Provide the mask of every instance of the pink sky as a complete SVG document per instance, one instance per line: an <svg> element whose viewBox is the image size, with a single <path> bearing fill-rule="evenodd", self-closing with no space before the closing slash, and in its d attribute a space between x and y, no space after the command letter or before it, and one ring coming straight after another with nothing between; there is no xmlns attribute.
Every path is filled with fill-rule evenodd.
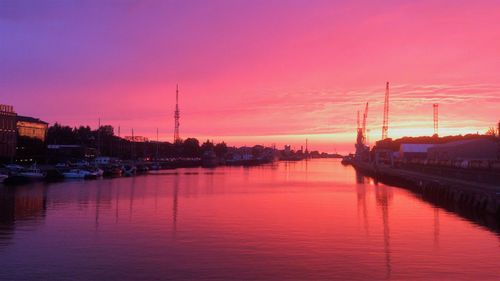
<svg viewBox="0 0 500 281"><path fill-rule="evenodd" d="M356 111L362 109L366 101L370 103L368 122L370 142L378 140L381 134L383 100L385 81L391 82L390 137L432 134L432 103L440 103L440 135L482 132L499 122L498 107L500 100L500 1L320 1L215 0L211 1L48 1L44 3L20 0L0 3L0 36L7 39L0 42L0 103L13 104L18 113L70 125L88 124L95 127L99 116L105 124L121 127L122 135L129 134L133 127L136 135L154 136L158 126L163 141L173 138L173 115L176 83L180 84L181 136L224 140L231 145L278 144L290 143L297 148L308 138L312 150L352 152L356 123Z"/></svg>

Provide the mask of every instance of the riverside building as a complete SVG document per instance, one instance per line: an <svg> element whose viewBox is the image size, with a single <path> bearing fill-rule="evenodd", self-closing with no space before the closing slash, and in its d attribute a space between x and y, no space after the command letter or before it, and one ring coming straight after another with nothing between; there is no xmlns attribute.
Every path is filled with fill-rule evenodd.
<svg viewBox="0 0 500 281"><path fill-rule="evenodd" d="M11 161L15 155L16 149L17 134L16 133L16 125L17 115L14 111L13 106L7 105L0 105L0 159L3 160Z"/></svg>
<svg viewBox="0 0 500 281"><path fill-rule="evenodd" d="M44 142L46 138L48 127L48 123L44 122L39 119L25 116L17 116L17 125L18 135L21 137L27 137L31 138L38 139Z"/></svg>

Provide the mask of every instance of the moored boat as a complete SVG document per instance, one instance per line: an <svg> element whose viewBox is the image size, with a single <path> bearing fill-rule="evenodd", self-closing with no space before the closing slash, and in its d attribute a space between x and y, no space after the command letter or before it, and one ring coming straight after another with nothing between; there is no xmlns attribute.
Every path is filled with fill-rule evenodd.
<svg viewBox="0 0 500 281"><path fill-rule="evenodd" d="M89 167L85 170L89 171L92 175L93 176L98 177L102 177L104 175L104 171L101 169L97 167Z"/></svg>
<svg viewBox="0 0 500 281"><path fill-rule="evenodd" d="M123 175L128 176L132 176L136 174L137 172L137 168L135 166L131 165L125 165L123 168Z"/></svg>
<svg viewBox="0 0 500 281"><path fill-rule="evenodd" d="M9 176L4 174L0 174L0 183L3 183Z"/></svg>
<svg viewBox="0 0 500 281"><path fill-rule="evenodd" d="M44 179L46 175L46 173L42 172L37 166L36 164L33 164L31 167L18 173L18 176L24 177L35 180L38 179Z"/></svg>
<svg viewBox="0 0 500 281"><path fill-rule="evenodd" d="M112 177L120 177L122 174L122 170L120 166L112 165L104 167L103 172L103 176Z"/></svg>
<svg viewBox="0 0 500 281"><path fill-rule="evenodd" d="M161 169L161 167L160 163L154 163L150 166L150 170L156 171Z"/></svg>
<svg viewBox="0 0 500 281"><path fill-rule="evenodd" d="M71 169L71 170L64 172L63 171L63 176L67 179L83 179L95 177L92 173L92 172L86 170L80 169Z"/></svg>

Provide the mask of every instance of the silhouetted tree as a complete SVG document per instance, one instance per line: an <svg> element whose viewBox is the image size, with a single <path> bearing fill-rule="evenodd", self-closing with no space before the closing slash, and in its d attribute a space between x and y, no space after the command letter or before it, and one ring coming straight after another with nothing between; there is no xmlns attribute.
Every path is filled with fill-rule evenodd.
<svg viewBox="0 0 500 281"><path fill-rule="evenodd" d="M221 142L223 143L217 143L219 144L215 145L214 150L218 158L219 157L224 157L228 150L228 148L225 142Z"/></svg>
<svg viewBox="0 0 500 281"><path fill-rule="evenodd" d="M72 128L68 126L63 126L57 123L54 124L54 125L48 128L47 135L47 140L48 144L75 144L76 140L75 135Z"/></svg>
<svg viewBox="0 0 500 281"><path fill-rule="evenodd" d="M80 126L79 128L75 128L73 131L74 136L75 134L75 139L77 140L78 144L85 145L90 145L90 144L94 139L94 137L91 128L88 126Z"/></svg>
<svg viewBox="0 0 500 281"><path fill-rule="evenodd" d="M200 147L199 142L197 139L193 138L189 138L185 140L184 141L182 147L182 156L187 157L199 157L200 153Z"/></svg>
<svg viewBox="0 0 500 281"><path fill-rule="evenodd" d="M201 147L201 153L203 153L207 151L214 150L214 146L213 142L210 142L210 140L208 140L202 144Z"/></svg>
<svg viewBox="0 0 500 281"><path fill-rule="evenodd" d="M497 136L498 134L497 129L494 127L490 127L486 133L486 135L493 136Z"/></svg>

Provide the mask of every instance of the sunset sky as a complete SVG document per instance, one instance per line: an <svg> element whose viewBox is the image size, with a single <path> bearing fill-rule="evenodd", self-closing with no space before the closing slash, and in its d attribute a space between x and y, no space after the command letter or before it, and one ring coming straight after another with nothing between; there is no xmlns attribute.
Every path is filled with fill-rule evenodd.
<svg viewBox="0 0 500 281"><path fill-rule="evenodd" d="M432 135L432 103L440 104L440 135L484 132L499 121L500 87L500 1L401 1L265 0L217 0L141 1L137 0L55 1L0 0L0 103L13 105L18 113L73 126L85 123L95 128L100 117L103 123L121 127L122 137L134 129L136 135L153 137L158 126L162 140L172 141L176 82L180 86L181 137L224 140L231 145L276 144L280 146L289 142L297 148L308 138L312 150L353 152L357 110L362 110L366 101L370 103L368 122L370 143L380 139L385 81L391 82L391 94L389 136L394 138L404 135Z"/></svg>

